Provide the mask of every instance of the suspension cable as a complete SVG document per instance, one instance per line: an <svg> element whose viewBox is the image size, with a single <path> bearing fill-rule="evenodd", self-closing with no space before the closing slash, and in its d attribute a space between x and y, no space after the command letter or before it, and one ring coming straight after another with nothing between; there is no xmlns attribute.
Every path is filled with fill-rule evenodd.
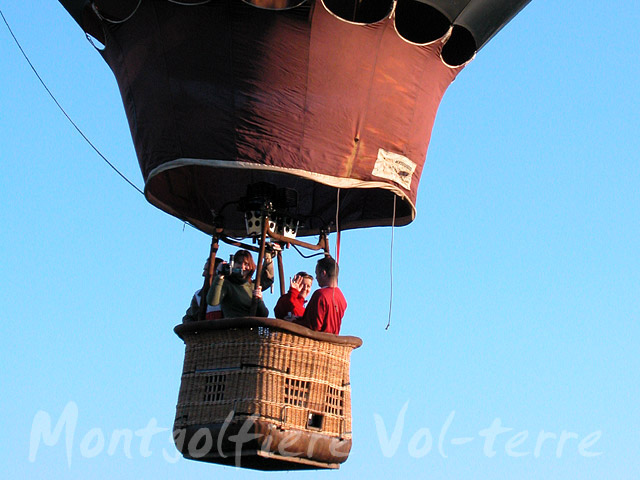
<svg viewBox="0 0 640 480"><path fill-rule="evenodd" d="M390 292L389 303L388 322L385 328L385 331L389 329L391 322L392 307L393 295L393 255L394 239L394 235L396 212L396 201L397 197L395 194L393 197L393 213L391 229L390 257Z"/></svg>
<svg viewBox="0 0 640 480"><path fill-rule="evenodd" d="M23 49L20 43L14 34L2 11L0 9L0 14L8 30L17 46L30 67L46 91L60 110L75 129L99 156L122 178L132 187L141 194L144 195L143 191L131 181L111 163L89 139L75 122L71 118L55 97L35 68Z"/></svg>

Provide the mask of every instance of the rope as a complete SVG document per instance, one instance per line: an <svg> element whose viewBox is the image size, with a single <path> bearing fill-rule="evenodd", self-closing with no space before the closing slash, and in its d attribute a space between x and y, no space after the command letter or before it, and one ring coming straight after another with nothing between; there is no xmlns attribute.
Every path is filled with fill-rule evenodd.
<svg viewBox="0 0 640 480"><path fill-rule="evenodd" d="M26 54L13 32L4 15L0 9L0 15L20 51L34 73L46 91L60 110L75 129L99 156L121 177L132 187L141 194L144 195L143 191L134 184L109 161L88 138L67 113L47 86Z"/></svg>
<svg viewBox="0 0 640 480"><path fill-rule="evenodd" d="M394 238L394 234L396 211L396 200L397 198L395 194L393 197L394 200L393 205L393 213L391 229L390 259L390 290L389 305L388 322L385 328L385 331L389 329L391 321L392 306L393 294L393 254Z"/></svg>
<svg viewBox="0 0 640 480"><path fill-rule="evenodd" d="M340 196L340 188L337 189L336 212L335 220L336 226L336 263L339 264L340 252L340 241L339 218Z"/></svg>
<svg viewBox="0 0 640 480"><path fill-rule="evenodd" d="M198 6L210 3L211 0L204 0L198 3L182 2L175 0L167 0L171 3L184 6Z"/></svg>
<svg viewBox="0 0 640 480"><path fill-rule="evenodd" d="M99 11L97 7L93 1L91 5L94 12L101 20L115 25L124 23L133 17L139 8L143 0L139 0L139 1L135 8L126 18L119 20L114 20L104 17Z"/></svg>

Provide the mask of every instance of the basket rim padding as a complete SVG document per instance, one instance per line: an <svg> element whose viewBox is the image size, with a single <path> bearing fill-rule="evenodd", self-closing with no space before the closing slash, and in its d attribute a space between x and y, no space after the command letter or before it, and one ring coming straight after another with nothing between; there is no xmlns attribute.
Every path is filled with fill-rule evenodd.
<svg viewBox="0 0 640 480"><path fill-rule="evenodd" d="M238 329L245 329L259 327L264 327L281 330L312 339L339 345L349 345L353 348L359 348L362 344L362 339L354 336L343 336L327 333L314 331L305 327L285 320L257 317L238 317L213 320L194 321L177 325L174 330L177 336L184 340L184 335L215 330Z"/></svg>

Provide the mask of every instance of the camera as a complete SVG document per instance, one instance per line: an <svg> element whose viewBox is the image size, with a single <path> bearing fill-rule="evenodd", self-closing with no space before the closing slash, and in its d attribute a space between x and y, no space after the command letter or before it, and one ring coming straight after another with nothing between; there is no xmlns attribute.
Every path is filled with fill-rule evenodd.
<svg viewBox="0 0 640 480"><path fill-rule="evenodd" d="M234 268L234 264L233 255L231 255L230 258L229 263L225 262L220 265L218 269L218 273L223 276L228 276L232 274Z"/></svg>

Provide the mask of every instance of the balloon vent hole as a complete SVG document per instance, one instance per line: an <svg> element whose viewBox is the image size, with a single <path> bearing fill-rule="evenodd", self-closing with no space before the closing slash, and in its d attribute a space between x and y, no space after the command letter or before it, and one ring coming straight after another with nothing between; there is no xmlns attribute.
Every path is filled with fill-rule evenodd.
<svg viewBox="0 0 640 480"><path fill-rule="evenodd" d="M477 48L473 35L465 28L454 24L451 36L442 48L442 59L446 64L454 67L462 65L472 59L476 52Z"/></svg>
<svg viewBox="0 0 640 480"><path fill-rule="evenodd" d="M395 13L396 21L395 23L398 34L406 40L416 44L426 44L443 37L448 31L451 25L449 21L445 15L436 9L424 3L414 0L399 0L397 4Z"/></svg>
<svg viewBox="0 0 640 480"><path fill-rule="evenodd" d="M393 1L389 0L323 0L325 7L332 13L345 21L362 24L370 24L379 22L389 16L393 8Z"/></svg>

